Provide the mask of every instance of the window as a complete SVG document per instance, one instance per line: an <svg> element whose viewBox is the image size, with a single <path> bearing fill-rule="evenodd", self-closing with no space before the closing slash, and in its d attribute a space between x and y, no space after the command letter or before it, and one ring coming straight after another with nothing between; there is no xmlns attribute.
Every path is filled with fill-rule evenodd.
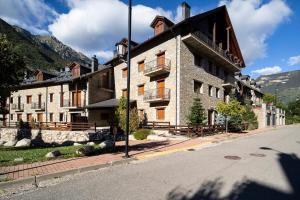
<svg viewBox="0 0 300 200"><path fill-rule="evenodd" d="M216 88L216 98L220 98L220 89L218 88Z"/></svg>
<svg viewBox="0 0 300 200"><path fill-rule="evenodd" d="M209 73L213 73L213 63L209 61L208 64L208 69Z"/></svg>
<svg viewBox="0 0 300 200"><path fill-rule="evenodd" d="M64 114L63 113L59 113L59 121L62 122L64 117Z"/></svg>
<svg viewBox="0 0 300 200"><path fill-rule="evenodd" d="M208 86L208 90L209 96L213 96L213 87L212 86Z"/></svg>
<svg viewBox="0 0 300 200"><path fill-rule="evenodd" d="M18 121L22 120L22 114L17 114L17 121Z"/></svg>
<svg viewBox="0 0 300 200"><path fill-rule="evenodd" d="M81 66L77 65L72 69L72 76L75 77L80 76L80 67Z"/></svg>
<svg viewBox="0 0 300 200"><path fill-rule="evenodd" d="M10 120L13 120L13 114L10 114Z"/></svg>
<svg viewBox="0 0 300 200"><path fill-rule="evenodd" d="M50 112L49 117L50 122L53 122L53 113L51 113Z"/></svg>
<svg viewBox="0 0 300 200"><path fill-rule="evenodd" d="M122 92L122 97L128 98L127 97L127 89L123 89Z"/></svg>
<svg viewBox="0 0 300 200"><path fill-rule="evenodd" d="M27 122L31 122L32 120L32 114L30 113L28 113L26 117Z"/></svg>
<svg viewBox="0 0 300 200"><path fill-rule="evenodd" d="M139 72L143 72L144 70L144 65L145 67L144 62L145 61L142 61L138 63L138 70Z"/></svg>
<svg viewBox="0 0 300 200"><path fill-rule="evenodd" d="M216 66L216 76L219 76L220 72L220 67L218 66Z"/></svg>
<svg viewBox="0 0 300 200"><path fill-rule="evenodd" d="M63 107L64 105L64 92L61 92L60 95L60 106Z"/></svg>
<svg viewBox="0 0 300 200"><path fill-rule="evenodd" d="M36 79L38 81L43 81L43 73L41 71L37 74Z"/></svg>
<svg viewBox="0 0 300 200"><path fill-rule="evenodd" d="M43 113L37 113L37 121L39 122L43 122Z"/></svg>
<svg viewBox="0 0 300 200"><path fill-rule="evenodd" d="M128 70L129 69L126 68L122 69L122 76L123 78L127 78L128 74Z"/></svg>
<svg viewBox="0 0 300 200"><path fill-rule="evenodd" d="M164 120L165 118L165 108L157 108L156 111L157 120Z"/></svg>
<svg viewBox="0 0 300 200"><path fill-rule="evenodd" d="M139 85L138 88L138 96L144 95L144 83L143 85Z"/></svg>
<svg viewBox="0 0 300 200"><path fill-rule="evenodd" d="M109 120L109 113L101 113L101 117L100 115L101 119L102 120Z"/></svg>
<svg viewBox="0 0 300 200"><path fill-rule="evenodd" d="M140 109L142 110L139 110L138 116L139 114L139 120L142 121L145 119L145 115L144 110Z"/></svg>
<svg viewBox="0 0 300 200"><path fill-rule="evenodd" d="M26 96L26 102L27 104L31 104L32 102L32 97L33 96L30 95Z"/></svg>
<svg viewBox="0 0 300 200"><path fill-rule="evenodd" d="M50 95L50 102L54 102L53 101L54 94L52 93L48 94Z"/></svg>
<svg viewBox="0 0 300 200"><path fill-rule="evenodd" d="M194 92L200 94L198 93L203 93L203 83L199 81L194 80Z"/></svg>
<svg viewBox="0 0 300 200"><path fill-rule="evenodd" d="M164 31L164 23L161 21L157 22L157 24L155 26L155 30L154 28L155 35L159 34Z"/></svg>
<svg viewBox="0 0 300 200"><path fill-rule="evenodd" d="M194 65L199 66L199 68L202 64L202 63L203 58L202 57L198 55L194 55Z"/></svg>
<svg viewBox="0 0 300 200"><path fill-rule="evenodd" d="M13 97L10 97L10 103L13 103Z"/></svg>

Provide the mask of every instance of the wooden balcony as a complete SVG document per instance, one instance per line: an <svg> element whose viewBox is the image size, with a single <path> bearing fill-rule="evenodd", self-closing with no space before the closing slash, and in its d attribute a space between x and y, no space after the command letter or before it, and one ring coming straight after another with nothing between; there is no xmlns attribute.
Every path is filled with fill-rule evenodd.
<svg viewBox="0 0 300 200"><path fill-rule="evenodd" d="M165 59L158 59L150 61L146 63L145 64L144 75L147 76L151 77L163 74L169 73L171 68L171 60L169 59L163 58Z"/></svg>
<svg viewBox="0 0 300 200"><path fill-rule="evenodd" d="M154 102L166 102L170 101L170 89L166 88L156 88L158 89L153 89L146 91L145 92L144 97L144 101L147 102L151 103Z"/></svg>
<svg viewBox="0 0 300 200"><path fill-rule="evenodd" d="M235 56L229 52L226 51L221 48L210 39L204 34L199 31L197 32L191 33L183 37L182 40L183 41L188 45L212 58L215 61L229 70L232 71L237 72L235 71L240 71L242 67L243 66L241 61Z"/></svg>

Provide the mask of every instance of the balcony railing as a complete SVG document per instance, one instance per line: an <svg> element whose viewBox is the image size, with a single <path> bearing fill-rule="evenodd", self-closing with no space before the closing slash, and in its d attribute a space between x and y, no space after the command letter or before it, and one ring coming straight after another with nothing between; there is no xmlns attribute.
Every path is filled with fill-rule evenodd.
<svg viewBox="0 0 300 200"><path fill-rule="evenodd" d="M153 76L161 74L168 73L170 72L171 64L171 60L166 58L164 59L158 59L160 58L153 60L146 63L145 62L144 75L147 76Z"/></svg>
<svg viewBox="0 0 300 200"><path fill-rule="evenodd" d="M61 107L70 107L71 103L69 99L64 99L62 103L61 101Z"/></svg>
<svg viewBox="0 0 300 200"><path fill-rule="evenodd" d="M62 107L69 108L82 108L82 104L83 106L82 102L78 102L77 106L76 103L71 101L72 100L66 99L65 98L62 104Z"/></svg>
<svg viewBox="0 0 300 200"><path fill-rule="evenodd" d="M151 102L168 101L170 100L170 89L166 88L156 88L158 89L153 89L145 91L144 97L144 101Z"/></svg>
<svg viewBox="0 0 300 200"><path fill-rule="evenodd" d="M38 110L45 110L45 103L43 102L35 102L31 104L31 109Z"/></svg>
<svg viewBox="0 0 300 200"><path fill-rule="evenodd" d="M12 104L12 105L11 109L14 110L19 111L23 111L24 109L24 104L20 103L21 104Z"/></svg>

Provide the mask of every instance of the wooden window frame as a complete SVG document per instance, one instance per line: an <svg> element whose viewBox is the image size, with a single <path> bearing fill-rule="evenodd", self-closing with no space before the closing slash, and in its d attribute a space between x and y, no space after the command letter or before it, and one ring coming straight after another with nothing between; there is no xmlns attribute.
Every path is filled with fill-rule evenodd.
<svg viewBox="0 0 300 200"><path fill-rule="evenodd" d="M27 95L26 98L26 102L27 104L31 104L32 102L32 95Z"/></svg>
<svg viewBox="0 0 300 200"><path fill-rule="evenodd" d="M140 61L136 64L138 64L138 72L144 72L145 66L145 60L141 60L143 61Z"/></svg>
<svg viewBox="0 0 300 200"><path fill-rule="evenodd" d="M138 88L138 96L143 96L145 91L145 84L141 84L137 86ZM141 92L140 88L143 88Z"/></svg>
<svg viewBox="0 0 300 200"><path fill-rule="evenodd" d="M165 119L165 107L159 107L161 108L156 108L156 119L160 121L164 121ZM164 116L160 117L159 114L160 116L159 111L163 111L162 114Z"/></svg>
<svg viewBox="0 0 300 200"><path fill-rule="evenodd" d="M128 68L126 67L127 68L123 68L122 71L122 78L127 78L128 76ZM125 72L126 70L126 74Z"/></svg>

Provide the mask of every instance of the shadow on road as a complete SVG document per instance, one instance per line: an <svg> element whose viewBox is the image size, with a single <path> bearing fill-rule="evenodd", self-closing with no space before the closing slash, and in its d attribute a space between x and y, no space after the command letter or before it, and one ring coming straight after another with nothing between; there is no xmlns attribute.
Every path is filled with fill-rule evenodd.
<svg viewBox="0 0 300 200"><path fill-rule="evenodd" d="M233 188L228 195L224 197L220 197L221 190L225 184L220 178L210 181L204 182L196 192L188 191L180 187L177 187L168 193L167 198L169 200L254 200L258 199L275 200L300 200L300 159L294 154L286 154L275 150L278 156L278 161L292 189L292 193L287 193L277 190L266 185L261 184L251 180L245 179L235 183ZM269 150L273 150L272 148L264 147L260 149Z"/></svg>

